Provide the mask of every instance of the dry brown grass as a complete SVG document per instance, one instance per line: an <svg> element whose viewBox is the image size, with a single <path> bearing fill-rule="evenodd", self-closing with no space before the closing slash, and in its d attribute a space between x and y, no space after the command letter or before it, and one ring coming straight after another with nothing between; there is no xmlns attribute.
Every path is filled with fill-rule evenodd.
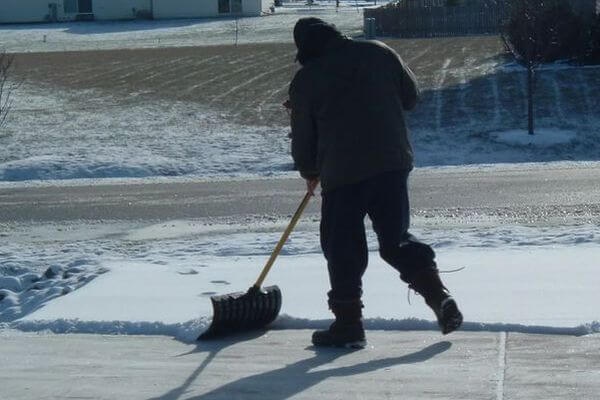
<svg viewBox="0 0 600 400"><path fill-rule="evenodd" d="M249 124L287 124L287 117L281 110L281 103L286 99L288 85L298 66L294 63L295 47L291 44L257 44L253 45L190 47L158 49L120 50L22 54L17 55L15 72L26 79L29 83L33 82L43 90L64 89L93 89L112 95L120 104L137 103L145 99L194 102L214 108L228 114L238 122ZM502 52L500 41L495 37L393 40L387 42L397 49L415 70L423 87L427 89L440 84L438 79L440 70L451 60L450 68L459 69L470 64L475 60L479 63ZM450 85L465 77L449 74L442 85Z"/></svg>
<svg viewBox="0 0 600 400"><path fill-rule="evenodd" d="M230 121L253 126L283 126L289 123L281 103L287 98L288 85L298 67L294 61L295 49L292 44L272 44L265 44L74 52L26 54L16 55L15 74L42 90L67 90L73 103L94 107L93 95L111 98L114 106L144 105L146 101L171 103L181 101L197 104L199 109L213 109ZM518 70L493 71L493 67L504 55L503 46L498 36L385 40L389 45L397 50L414 70L423 90L423 101L411 117L416 126L435 133L450 126L454 130L478 131L519 127L522 123L525 107L525 75ZM592 91L600 82L600 74L597 69L556 70L542 71L538 76L536 103L538 117L555 126L594 121L599 100Z"/></svg>

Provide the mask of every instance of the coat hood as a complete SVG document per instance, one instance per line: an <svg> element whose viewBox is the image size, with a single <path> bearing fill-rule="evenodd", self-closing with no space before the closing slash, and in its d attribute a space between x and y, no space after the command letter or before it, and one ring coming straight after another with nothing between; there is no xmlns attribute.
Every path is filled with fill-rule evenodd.
<svg viewBox="0 0 600 400"><path fill-rule="evenodd" d="M348 40L334 25L315 17L300 18L294 28L293 34L295 43L298 50L296 59L302 66L308 62L323 55L340 45L343 41Z"/></svg>

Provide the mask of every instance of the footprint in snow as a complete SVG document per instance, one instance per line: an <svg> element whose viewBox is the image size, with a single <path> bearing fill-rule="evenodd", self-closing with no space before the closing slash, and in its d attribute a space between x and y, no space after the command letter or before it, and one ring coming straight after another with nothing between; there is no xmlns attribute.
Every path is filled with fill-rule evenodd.
<svg viewBox="0 0 600 400"><path fill-rule="evenodd" d="M178 274L183 275L195 275L199 272L193 269L188 269L190 270L181 271L177 271Z"/></svg>
<svg viewBox="0 0 600 400"><path fill-rule="evenodd" d="M209 292L204 292L199 295L199 297L210 297L217 294L217 292L212 292L213 291Z"/></svg>
<svg viewBox="0 0 600 400"><path fill-rule="evenodd" d="M226 285L230 285L230 282L223 280L215 280L211 281L211 283L216 284Z"/></svg>

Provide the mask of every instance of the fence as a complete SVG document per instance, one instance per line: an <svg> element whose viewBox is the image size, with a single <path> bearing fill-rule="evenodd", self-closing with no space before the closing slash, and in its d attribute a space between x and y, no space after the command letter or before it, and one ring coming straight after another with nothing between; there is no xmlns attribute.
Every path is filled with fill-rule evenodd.
<svg viewBox="0 0 600 400"><path fill-rule="evenodd" d="M466 6L413 8L405 7L386 7L364 10L364 18L375 18L376 34L384 36L417 37L455 36L475 34L492 34L499 33L502 24L508 16L509 9L502 1L497 4L478 4Z"/></svg>
<svg viewBox="0 0 600 400"><path fill-rule="evenodd" d="M364 18L374 18L376 34L384 36L419 37L455 36L477 34L496 34L500 32L503 24L510 16L510 1L481 0L458 6L419 6L412 2L399 3L400 5L368 9L364 9ZM600 0L569 0L569 3L575 12L584 17L593 17Z"/></svg>

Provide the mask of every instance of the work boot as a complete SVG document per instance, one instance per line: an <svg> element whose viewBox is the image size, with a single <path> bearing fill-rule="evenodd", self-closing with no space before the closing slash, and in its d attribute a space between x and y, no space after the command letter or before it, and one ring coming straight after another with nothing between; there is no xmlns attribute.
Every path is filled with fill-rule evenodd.
<svg viewBox="0 0 600 400"><path fill-rule="evenodd" d="M455 301L451 296L448 290L441 281L436 264L433 262L431 266L414 272L410 277L406 279L409 284L409 287L424 297L426 303L434 312L436 316L438 324L443 334L451 333L460 327L463 321L463 317Z"/></svg>
<svg viewBox="0 0 600 400"><path fill-rule="evenodd" d="M362 302L358 300L341 301L329 300L329 306L336 318L327 330L323 330L315 331L312 336L312 344L319 347L365 348L366 344L365 334L362 323Z"/></svg>

